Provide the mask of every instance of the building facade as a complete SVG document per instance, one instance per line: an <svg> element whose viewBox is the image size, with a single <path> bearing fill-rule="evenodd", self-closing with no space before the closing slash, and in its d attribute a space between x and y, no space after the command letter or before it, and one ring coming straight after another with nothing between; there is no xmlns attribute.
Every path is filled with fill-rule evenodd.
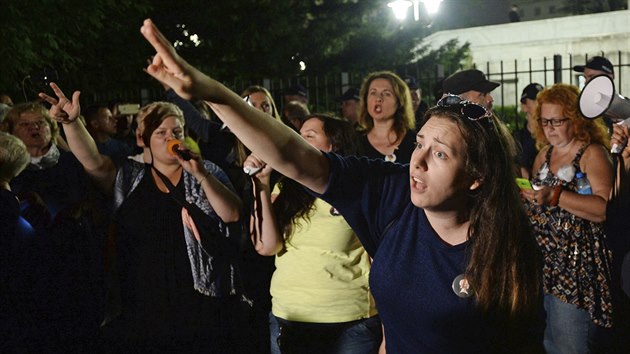
<svg viewBox="0 0 630 354"><path fill-rule="evenodd" d="M470 42L471 62L461 65L466 68L475 67L485 72L491 80L499 81L503 84L493 92L496 105L516 105L522 89L529 83L536 82L546 85L561 82L583 86L583 78L571 69L575 65L583 65L588 57L599 55L606 56L615 66L615 86L619 94L630 95L630 77L628 77L630 65L630 10L618 11L517 22L437 32L425 38L421 45L436 49L451 39L457 39L461 44Z"/></svg>

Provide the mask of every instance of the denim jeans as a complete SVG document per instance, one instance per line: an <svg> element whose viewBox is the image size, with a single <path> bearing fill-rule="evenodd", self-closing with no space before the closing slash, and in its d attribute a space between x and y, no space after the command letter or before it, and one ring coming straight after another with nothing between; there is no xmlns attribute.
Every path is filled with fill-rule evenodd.
<svg viewBox="0 0 630 354"><path fill-rule="evenodd" d="M330 324L295 322L285 320L277 317L271 313L269 314L271 354L316 353L345 354L364 354L377 353L382 339L382 332L380 318L376 316L366 319L343 323L336 323Z"/></svg>
<svg viewBox="0 0 630 354"><path fill-rule="evenodd" d="M548 354L575 354L590 353L589 347L594 339L597 325L592 322L588 311L579 309L574 305L563 302L555 296L545 293L544 306L547 313L546 318L546 326L544 336L544 348Z"/></svg>

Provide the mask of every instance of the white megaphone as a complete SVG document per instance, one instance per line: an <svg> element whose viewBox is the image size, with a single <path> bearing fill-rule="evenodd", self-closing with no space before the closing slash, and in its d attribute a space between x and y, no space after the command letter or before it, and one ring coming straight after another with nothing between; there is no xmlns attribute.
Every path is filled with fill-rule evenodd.
<svg viewBox="0 0 630 354"><path fill-rule="evenodd" d="M590 80L585 86L581 92L578 99L578 107L581 114L588 119L594 119L603 116L609 119L616 124L624 124L630 127L630 100L627 98L616 93L612 79L606 75L599 75ZM625 147L614 144L611 150L612 153L619 153Z"/></svg>

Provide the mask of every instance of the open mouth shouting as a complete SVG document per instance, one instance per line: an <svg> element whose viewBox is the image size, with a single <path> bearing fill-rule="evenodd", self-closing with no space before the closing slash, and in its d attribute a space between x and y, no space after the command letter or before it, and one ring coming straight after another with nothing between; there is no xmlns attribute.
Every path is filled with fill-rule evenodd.
<svg viewBox="0 0 630 354"><path fill-rule="evenodd" d="M427 188L427 186L424 181L420 177L416 176L411 176L410 180L410 184L412 192L424 192Z"/></svg>

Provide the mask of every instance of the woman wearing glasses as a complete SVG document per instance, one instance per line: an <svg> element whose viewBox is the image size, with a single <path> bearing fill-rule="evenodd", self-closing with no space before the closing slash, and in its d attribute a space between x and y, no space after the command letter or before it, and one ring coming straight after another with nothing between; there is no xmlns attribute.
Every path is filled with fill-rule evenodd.
<svg viewBox="0 0 630 354"><path fill-rule="evenodd" d="M318 150L281 123L260 118L261 113L250 108L235 94L219 83L200 72L180 57L151 21L147 19L141 31L158 52L146 70L152 76L167 83L183 96L203 98L211 102L211 107L256 155L282 174L299 182L339 211L354 230L373 261L370 277L370 288L375 298L384 327L387 353L447 353L538 352L542 346L540 269L539 256L514 180L513 142L503 125L480 106L448 96L441 106L428 110L426 123L416 137L417 147L413 152L409 166L364 158L346 157Z"/></svg>
<svg viewBox="0 0 630 354"><path fill-rule="evenodd" d="M601 119L587 120L577 111L579 90L575 85L556 84L538 93L537 100L535 138L540 151L535 160L532 172L534 189L523 192L531 222L534 226L536 239L543 254L544 262L543 273L547 322L545 333L545 348L548 353L584 353L597 350L597 341L594 336L600 328L609 328L613 325L610 289L610 254L604 233L606 205L612 185L612 168L608 153L609 141L605 126ZM579 194L577 180L580 172L586 176L591 185L591 194Z"/></svg>

